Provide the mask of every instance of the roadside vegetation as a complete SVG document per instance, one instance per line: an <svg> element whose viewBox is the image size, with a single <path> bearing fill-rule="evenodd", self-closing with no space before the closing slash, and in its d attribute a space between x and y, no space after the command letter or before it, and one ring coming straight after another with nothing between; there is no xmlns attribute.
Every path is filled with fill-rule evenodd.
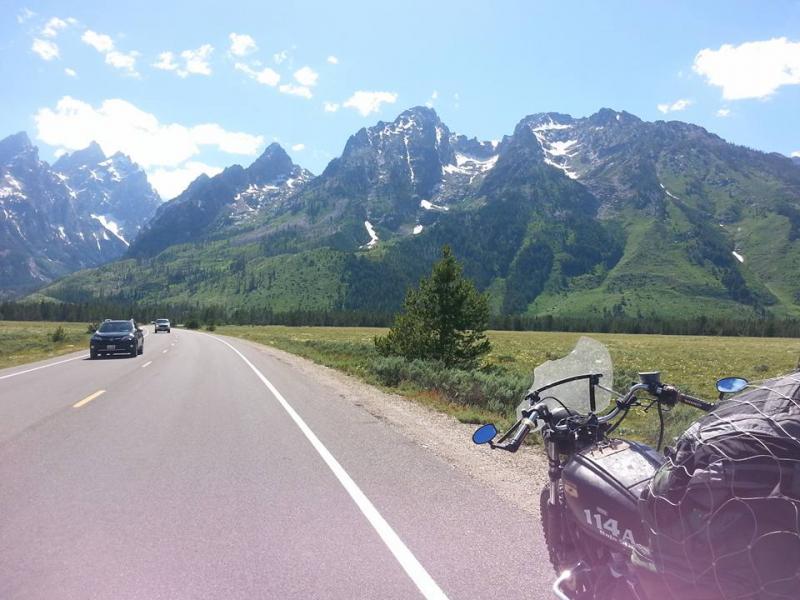
<svg viewBox="0 0 800 600"><path fill-rule="evenodd" d="M513 421L515 407L531 383L533 370L540 363L566 355L579 340L581 333L488 331L487 336L492 348L481 369L465 370L449 368L436 361L410 360L395 356L383 357L376 350L373 339L386 333L387 329L263 326L219 326L216 332L276 347L350 374L366 382L403 395L450 414L464 422L495 422L504 427ZM619 334L589 334L608 346L615 366L615 388L622 389L635 380L638 371L660 370L663 380L674 384L686 392L712 400L716 398L715 380L726 375L740 375L754 382L796 369L800 357L800 340L784 338L737 338ZM657 439L658 416L635 408L618 434L653 443ZM680 406L667 415L667 440L678 434L699 415L694 409Z"/></svg>
<svg viewBox="0 0 800 600"><path fill-rule="evenodd" d="M0 369L40 360L88 348L89 326L85 323L0 321Z"/></svg>

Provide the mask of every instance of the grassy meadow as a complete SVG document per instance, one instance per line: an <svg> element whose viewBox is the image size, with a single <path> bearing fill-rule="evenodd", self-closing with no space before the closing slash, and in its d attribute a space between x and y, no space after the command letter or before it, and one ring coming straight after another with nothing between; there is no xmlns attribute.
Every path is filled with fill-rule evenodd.
<svg viewBox="0 0 800 600"><path fill-rule="evenodd" d="M502 403L458 393L458 386L438 384L429 377L403 379L387 384L386 369L374 350L373 336L385 333L385 329L260 326L221 326L216 332L273 346L354 375L370 383L390 389L447 412L466 422L495 421L502 425L510 423L516 401L530 382L534 367L546 360L563 356L572 350L581 333L492 331L488 334L493 349L486 360L488 371L501 379L498 384L504 395L511 398ZM671 336L619 334L590 334L608 346L615 366L615 387L619 390L635 380L638 371L661 370L663 381L674 384L684 391L711 400L716 397L715 380L723 376L736 375L755 381L793 370L800 361L800 339L778 338ZM651 442L657 438L658 416L636 408L619 430L620 434ZM667 440L681 432L700 412L681 405L667 416Z"/></svg>
<svg viewBox="0 0 800 600"><path fill-rule="evenodd" d="M88 350L89 335L86 323L77 323L0 321L0 369L49 358L79 350ZM56 333L59 327L63 327L63 337ZM56 338L54 342L54 333Z"/></svg>

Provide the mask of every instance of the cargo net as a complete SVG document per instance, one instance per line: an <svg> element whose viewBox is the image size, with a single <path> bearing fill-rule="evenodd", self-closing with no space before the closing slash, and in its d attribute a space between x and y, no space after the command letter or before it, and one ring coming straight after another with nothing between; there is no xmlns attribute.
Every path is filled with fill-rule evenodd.
<svg viewBox="0 0 800 600"><path fill-rule="evenodd" d="M752 385L743 393L720 402L716 410L698 420L681 436L643 495L640 504L645 530L649 535L649 551L659 591L656 598L748 600L800 599L800 372Z"/></svg>

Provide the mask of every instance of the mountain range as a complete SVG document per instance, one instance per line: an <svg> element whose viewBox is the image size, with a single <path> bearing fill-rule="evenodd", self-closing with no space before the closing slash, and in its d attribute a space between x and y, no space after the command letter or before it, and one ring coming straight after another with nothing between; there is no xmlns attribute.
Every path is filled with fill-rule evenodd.
<svg viewBox="0 0 800 600"><path fill-rule="evenodd" d="M179 302L288 310L394 310L400 306L405 290L429 270L444 244L450 244L471 278L487 293L494 313L542 315L714 316L800 315L800 167L790 158L733 145L700 127L677 121L646 122L627 112L603 109L585 119L552 112L523 117L511 134L494 141L481 141L451 132L432 108L414 107L393 120L359 130L349 138L342 153L316 177L293 162L276 143L247 168L235 165L213 177L201 176L178 197L163 204L131 242L124 259L71 275L41 290L39 296L72 302L98 298L153 302ZM62 166L65 175L81 190L71 170ZM86 162L74 155L56 162Z"/></svg>
<svg viewBox="0 0 800 600"><path fill-rule="evenodd" d="M85 149L61 156L52 166L38 158L38 152L25 133L18 133L0 141L0 265L0 295L24 292L77 270L106 263L122 256L127 252L130 241L153 214L161 200L149 183L143 170L120 152L108 158L95 142Z"/></svg>

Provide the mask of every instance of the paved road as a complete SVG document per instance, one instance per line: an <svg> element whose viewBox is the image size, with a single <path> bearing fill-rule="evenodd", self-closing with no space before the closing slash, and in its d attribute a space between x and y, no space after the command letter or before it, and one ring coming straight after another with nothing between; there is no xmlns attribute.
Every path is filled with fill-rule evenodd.
<svg viewBox="0 0 800 600"><path fill-rule="evenodd" d="M292 367L272 358L247 342L175 329L171 334L147 335L143 356L90 361L83 353L0 371L0 599L76 599L439 598L547 598L551 578L537 524L494 494L322 384L302 378Z"/></svg>

